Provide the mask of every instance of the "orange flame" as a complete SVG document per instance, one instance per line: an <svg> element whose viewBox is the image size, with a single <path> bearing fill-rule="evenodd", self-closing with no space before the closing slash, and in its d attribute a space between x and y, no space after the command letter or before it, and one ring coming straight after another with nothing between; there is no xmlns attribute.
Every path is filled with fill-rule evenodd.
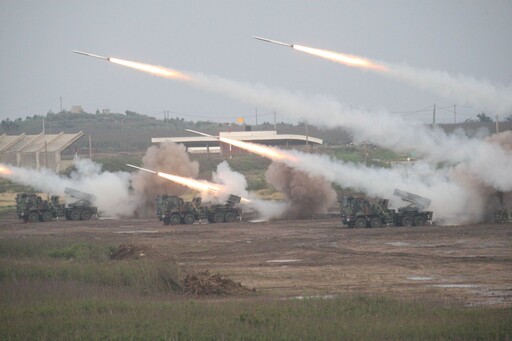
<svg viewBox="0 0 512 341"><path fill-rule="evenodd" d="M221 191L221 187L215 185L206 181L200 181L192 178L188 178L169 174L161 172L157 172L157 175L182 185L201 192L217 192Z"/></svg>
<svg viewBox="0 0 512 341"><path fill-rule="evenodd" d="M293 48L297 50L317 56L336 62L347 65L353 67L365 68L380 71L387 71L387 68L385 66L371 62L370 60L355 56L346 54L338 53L330 51L307 47L299 45L293 45Z"/></svg>
<svg viewBox="0 0 512 341"><path fill-rule="evenodd" d="M253 143L236 140L231 139L223 137L218 138L220 141L237 147L248 151L261 156L269 158L273 160L287 160L296 162L297 160L293 155L283 152L275 148Z"/></svg>
<svg viewBox="0 0 512 341"><path fill-rule="evenodd" d="M204 180L198 180L191 178L183 177L175 175L165 173L161 172L157 172L157 175L164 178L200 192L211 192L215 193L222 192L226 193L227 191L225 187L221 185L212 183ZM241 202L250 203L251 201L245 198L241 198Z"/></svg>
<svg viewBox="0 0 512 341"><path fill-rule="evenodd" d="M12 174L12 171L8 168L4 166L0 165L0 175L7 175Z"/></svg>
<svg viewBox="0 0 512 341"><path fill-rule="evenodd" d="M135 69L141 71L149 73L153 75L161 77L178 79L185 80L190 80L190 77L186 76L186 75L174 70L158 66L136 62L121 59L113 58L109 58L109 61L117 64Z"/></svg>

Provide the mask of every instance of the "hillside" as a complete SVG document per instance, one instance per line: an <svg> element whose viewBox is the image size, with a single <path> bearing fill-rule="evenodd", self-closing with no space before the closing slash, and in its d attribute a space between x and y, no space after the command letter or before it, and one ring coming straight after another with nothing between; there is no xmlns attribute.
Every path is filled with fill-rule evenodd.
<svg viewBox="0 0 512 341"><path fill-rule="evenodd" d="M45 133L56 133L62 131L66 133L84 131L86 136L91 135L94 151L99 152L128 151L132 152L143 151L150 145L151 137L182 136L191 135L184 129L192 129L215 135L222 131L243 131L246 126L233 123L219 123L207 121L186 121L181 118L172 118L164 120L129 111L124 114L80 113L63 112L55 114L50 112L45 116L36 115L25 119L19 119L12 121L8 119L0 122L0 134L5 133L11 135L24 133L29 134L39 134L42 130L44 117ZM350 135L341 129L332 129L322 130L313 126L309 126L308 131L311 136L322 138L328 145L340 145L349 143L351 139ZM306 128L304 124L294 125L280 122L276 126L278 133L306 134ZM250 127L254 130L274 130L274 125L266 122L259 125ZM74 145L80 147L87 147L89 142L85 138Z"/></svg>

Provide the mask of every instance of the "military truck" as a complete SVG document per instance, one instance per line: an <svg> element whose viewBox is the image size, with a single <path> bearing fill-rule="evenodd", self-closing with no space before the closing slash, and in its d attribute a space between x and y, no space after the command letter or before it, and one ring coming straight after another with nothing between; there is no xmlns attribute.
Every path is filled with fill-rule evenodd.
<svg viewBox="0 0 512 341"><path fill-rule="evenodd" d="M366 198L344 197L341 203L341 221L350 228L356 227L360 228L367 227L376 228L384 226L421 226L432 220L433 212L423 210L430 205L430 199L425 198L411 193L395 189L394 194L410 204L397 210L388 208L389 199L375 199L373 200Z"/></svg>
<svg viewBox="0 0 512 341"><path fill-rule="evenodd" d="M64 209L64 216L69 220L89 220L93 215L96 216L98 211L97 207L93 206L93 202L97 199L94 195L76 190L68 187L64 188L64 193L68 195L75 200L67 204L67 205Z"/></svg>
<svg viewBox="0 0 512 341"><path fill-rule="evenodd" d="M503 208L498 210L495 212L495 222L498 223L512 223L512 209L507 208Z"/></svg>
<svg viewBox="0 0 512 341"><path fill-rule="evenodd" d="M37 222L47 222L64 215L64 205L60 204L58 196L52 196L50 200L43 200L38 194L24 193L18 193L16 197L16 211L18 218L26 222L36 223Z"/></svg>
<svg viewBox="0 0 512 341"><path fill-rule="evenodd" d="M38 194L24 193L18 193L16 197L16 209L18 217L25 222L46 222L63 217L69 220L89 220L93 215L97 215L97 207L91 205L95 198L93 195L66 187L64 191L69 196L79 200L69 203L67 206L60 202L60 196L51 196L50 200L43 200Z"/></svg>
<svg viewBox="0 0 512 341"><path fill-rule="evenodd" d="M158 219L166 225L188 224L192 224L196 221L205 219L211 223L233 222L241 217L241 209L235 206L240 202L241 198L232 194L225 204L220 204L205 206L202 205L201 198L197 197L190 202L185 202L181 197L166 195L158 195L156 201Z"/></svg>

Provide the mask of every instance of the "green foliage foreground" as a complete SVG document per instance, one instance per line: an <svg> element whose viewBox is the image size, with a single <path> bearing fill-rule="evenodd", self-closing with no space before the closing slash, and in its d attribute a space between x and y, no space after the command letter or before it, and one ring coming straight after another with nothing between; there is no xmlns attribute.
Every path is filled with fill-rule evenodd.
<svg viewBox="0 0 512 341"><path fill-rule="evenodd" d="M107 340L111 339L146 340L411 340L506 340L512 338L512 309L447 307L434 302L406 301L380 297L351 296L334 298L283 299L263 297L230 297L199 299L181 295L179 287L164 284L176 277L174 265L169 258L111 261L108 255L116 248L90 241L68 242L52 240L35 241L28 239L0 239L0 340Z"/></svg>

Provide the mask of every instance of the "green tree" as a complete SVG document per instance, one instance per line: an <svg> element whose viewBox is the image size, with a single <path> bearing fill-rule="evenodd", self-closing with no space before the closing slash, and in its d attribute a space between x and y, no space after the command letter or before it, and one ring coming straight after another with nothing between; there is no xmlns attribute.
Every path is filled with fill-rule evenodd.
<svg viewBox="0 0 512 341"><path fill-rule="evenodd" d="M491 122L493 121L492 118L484 113L481 113L477 115L478 118L480 122Z"/></svg>

